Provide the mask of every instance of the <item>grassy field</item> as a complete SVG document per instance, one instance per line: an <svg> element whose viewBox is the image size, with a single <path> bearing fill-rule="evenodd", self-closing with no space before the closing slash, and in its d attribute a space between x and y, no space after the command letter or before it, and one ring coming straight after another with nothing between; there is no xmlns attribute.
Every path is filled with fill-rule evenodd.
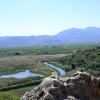
<svg viewBox="0 0 100 100"><path fill-rule="evenodd" d="M46 76L44 77L51 75L53 71L55 71L54 69L50 68L42 63L41 61L49 61L54 64L65 69L69 67L59 62L59 59L63 59L61 58L68 55L66 54L72 54L75 52L73 51L87 50L95 47L93 46L95 45L72 45L67 46L63 45L65 46L53 46L37 47L31 47L9 48L0 48L0 74L10 74L27 70L31 70L29 71L39 73L41 74ZM39 79L37 76L37 78L29 77L31 78L21 79L17 79L13 78L7 79L0 79L0 87L9 86L9 85L25 83L26 82L31 82L31 81ZM7 92L15 95L19 97L25 93L27 91L33 88L33 86L28 87L24 88L23 88L11 90ZM68 72L70 70L66 69L67 71L67 75L70 75L70 73L74 73L77 69L73 70L70 72Z"/></svg>
<svg viewBox="0 0 100 100"><path fill-rule="evenodd" d="M44 60L54 59L57 58L62 57L65 55L63 54L57 54L55 55L33 55L35 56L31 55L33 56L29 55L17 56L1 57L0 58L0 74L15 73L20 71L24 71L28 69L31 71L33 71L37 72L36 68L37 70L38 68L38 72L43 73L45 75L47 75L45 71L46 68L49 72L48 67L41 63L40 62Z"/></svg>
<svg viewBox="0 0 100 100"><path fill-rule="evenodd" d="M8 92L8 93L15 94L17 95L15 96L21 97L27 90L27 92L32 90L34 87L35 86L31 86L29 87L28 87L17 89L9 91Z"/></svg>
<svg viewBox="0 0 100 100"><path fill-rule="evenodd" d="M42 61L54 59L60 58L66 55L62 54L54 54L56 55L52 54L54 55L24 55L14 56L16 55L10 56L0 57L0 74L9 74L18 72L27 70L27 69L31 71L32 72L40 73L41 74L46 76L44 77L51 75L53 71L56 71L53 69L48 67L41 62ZM31 78L21 79L17 79L13 78L5 79L6 78L0 79L0 87L4 87L16 84L19 84L33 81L34 80L38 79L38 77L34 78L36 77L29 77ZM13 90L5 93L9 93L14 94L14 95L19 97L27 91L29 90L27 89L31 89L31 87L28 87L24 88Z"/></svg>
<svg viewBox="0 0 100 100"><path fill-rule="evenodd" d="M20 100L20 97L27 92L26 91L28 92L28 91L31 91L34 88L34 86L26 87L25 88L15 89L14 90L11 90L7 92L2 92L0 94L6 95L5 94L10 94L13 95L14 97L17 97L17 99L14 98L10 100ZM5 100L5 99L2 99L2 100ZM6 98L6 100L8 99ZM9 96L9 95L8 96ZM7 97L7 96L6 96Z"/></svg>
<svg viewBox="0 0 100 100"><path fill-rule="evenodd" d="M27 69L31 71L32 72L40 73L41 74L45 76L48 76L52 74L52 71L54 71L53 69L48 67L41 62L41 61L46 60L48 60L62 57L65 55L63 54L57 54L55 55L36 55L32 56L30 55L18 56L0 57L0 74L9 74L18 72L27 70ZM0 79L0 87L8 85L12 83L18 83L18 81L22 82L26 82L25 81L25 79L18 79L10 78L10 80L8 79ZM29 80L34 80L34 78L33 78ZM28 80L28 79L26 80L27 82Z"/></svg>

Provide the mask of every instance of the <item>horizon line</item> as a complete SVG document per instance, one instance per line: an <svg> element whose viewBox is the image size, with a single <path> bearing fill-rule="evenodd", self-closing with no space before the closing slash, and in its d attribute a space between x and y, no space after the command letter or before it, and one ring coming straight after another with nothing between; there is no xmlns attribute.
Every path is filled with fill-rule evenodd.
<svg viewBox="0 0 100 100"><path fill-rule="evenodd" d="M61 32L65 31L66 30L79 29L80 30L91 28L95 28L100 29L100 27L94 26L87 26L89 27L80 28L74 27L65 29L65 30L62 30L58 32L55 34L45 34L41 35L43 34L35 35L30 34L32 35L6 35L2 36L4 35L0 36L1 37L25 37L38 36L54 36Z"/></svg>

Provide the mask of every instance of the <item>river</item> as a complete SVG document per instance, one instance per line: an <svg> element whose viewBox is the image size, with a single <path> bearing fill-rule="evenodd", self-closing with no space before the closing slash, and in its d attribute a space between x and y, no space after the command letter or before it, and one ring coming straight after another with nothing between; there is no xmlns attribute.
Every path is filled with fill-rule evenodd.
<svg viewBox="0 0 100 100"><path fill-rule="evenodd" d="M57 70L59 72L61 76L66 74L65 70L64 69L52 64L48 62L44 62L45 66L46 64L47 66Z"/></svg>
<svg viewBox="0 0 100 100"><path fill-rule="evenodd" d="M17 72L19 73L5 75L1 75L0 78L14 78L21 79L31 77L37 77L38 76L42 77L44 76L38 73L35 73L31 72L28 70L27 70L23 72ZM48 62L42 62L49 67L50 67L54 69L59 72L61 76L66 74L66 72L61 68L52 64Z"/></svg>

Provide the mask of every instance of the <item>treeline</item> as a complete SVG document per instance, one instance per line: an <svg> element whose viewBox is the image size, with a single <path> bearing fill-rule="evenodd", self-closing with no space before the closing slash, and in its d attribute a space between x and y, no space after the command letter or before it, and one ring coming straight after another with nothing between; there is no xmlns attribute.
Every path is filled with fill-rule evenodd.
<svg viewBox="0 0 100 100"><path fill-rule="evenodd" d="M38 76L36 77L32 77L21 79L17 79L13 81L13 80L8 82L7 86L18 85L16 84L21 84L29 82L32 82L34 80L35 81L43 79L42 78Z"/></svg>
<svg viewBox="0 0 100 100"><path fill-rule="evenodd" d="M23 83L21 84L13 85L0 88L0 91L4 91L2 92L11 90L15 89L22 88L30 86L32 86L40 84L42 80L35 80L35 81Z"/></svg>
<svg viewBox="0 0 100 100"><path fill-rule="evenodd" d="M33 53L33 55L48 54L61 54L70 53L74 51L74 50L81 49L86 48L84 49L89 48L94 46L92 45L63 45L61 46L44 46L30 47L13 47L9 48L11 47L7 48L0 48L0 56L4 56L19 55L32 55Z"/></svg>
<svg viewBox="0 0 100 100"><path fill-rule="evenodd" d="M1 48L0 51L0 56L7 56L11 55L9 56L14 55L33 55L31 54L35 55L46 54L60 54L67 53L71 51L72 51L73 48L72 47L62 46L44 46L42 47L23 47L9 48Z"/></svg>
<svg viewBox="0 0 100 100"><path fill-rule="evenodd" d="M72 54L73 55L68 55L65 57L63 57L63 58L58 61L65 66L69 66L73 69L77 68L81 68L81 69L89 72L94 75L99 76L100 76L100 46L98 46L96 47L91 49L83 50L79 50Z"/></svg>

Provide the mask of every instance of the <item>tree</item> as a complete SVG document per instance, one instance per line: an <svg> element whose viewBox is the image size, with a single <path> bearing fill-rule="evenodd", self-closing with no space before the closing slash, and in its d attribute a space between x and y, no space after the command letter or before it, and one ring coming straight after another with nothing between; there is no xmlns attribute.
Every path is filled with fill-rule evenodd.
<svg viewBox="0 0 100 100"><path fill-rule="evenodd" d="M76 65L74 64L72 64L71 67L71 69L76 69Z"/></svg>

